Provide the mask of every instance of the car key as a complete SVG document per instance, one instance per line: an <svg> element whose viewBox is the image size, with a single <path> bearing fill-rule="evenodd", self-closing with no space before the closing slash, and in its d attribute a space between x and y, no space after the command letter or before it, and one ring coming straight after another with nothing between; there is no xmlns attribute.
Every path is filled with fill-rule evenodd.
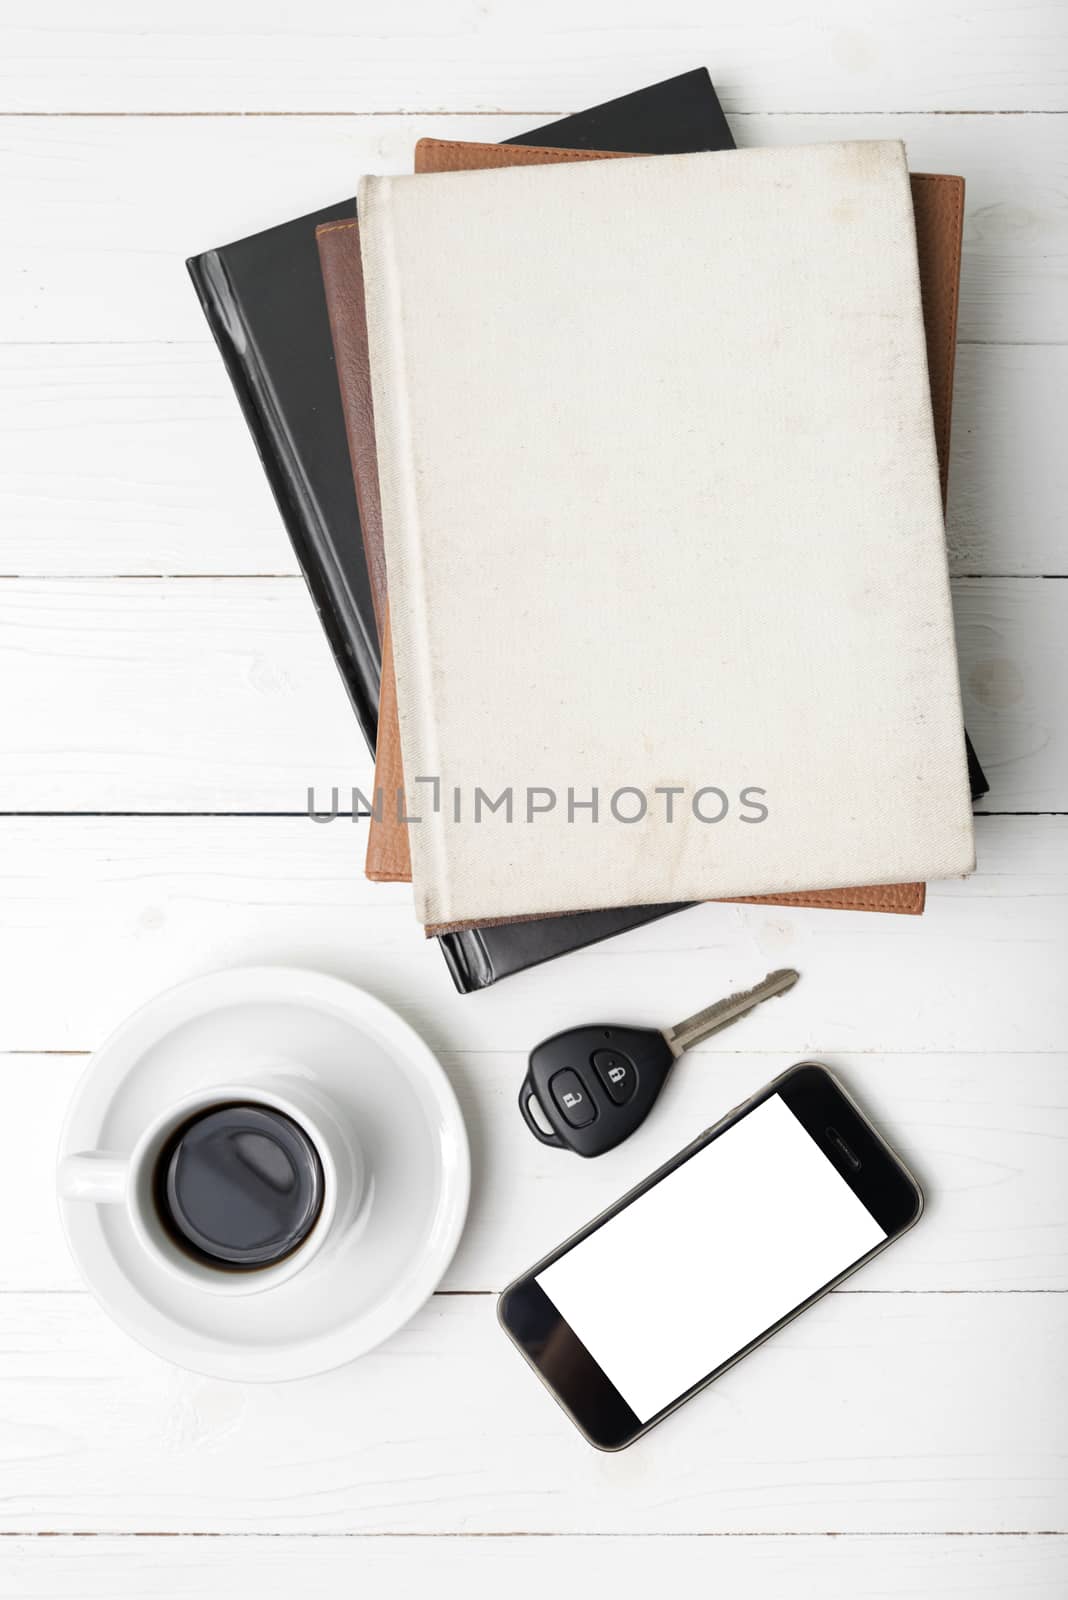
<svg viewBox="0 0 1068 1600"><path fill-rule="evenodd" d="M733 1023L763 1001L786 992L799 978L797 970L780 968L751 989L717 1002L670 1029L660 1030L609 1025L593 1025L565 1030L543 1041L530 1053L528 1071L519 1093L519 1108L531 1132L543 1143L570 1150L587 1158L600 1155L620 1144L646 1119L674 1063L684 1051ZM535 1119L530 1107L535 1100L551 1131L546 1132Z"/></svg>

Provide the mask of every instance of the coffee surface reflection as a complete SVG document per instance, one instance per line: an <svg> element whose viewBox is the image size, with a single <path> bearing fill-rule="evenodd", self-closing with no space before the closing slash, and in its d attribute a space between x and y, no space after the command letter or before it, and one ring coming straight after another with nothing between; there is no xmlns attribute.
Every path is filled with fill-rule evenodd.
<svg viewBox="0 0 1068 1600"><path fill-rule="evenodd" d="M233 1101L198 1111L169 1136L157 1159L153 1188L155 1205L164 1228L177 1245L190 1256L226 1271L252 1271L277 1264L298 1249L314 1227L322 1208L324 1184L322 1164L312 1141L294 1118L266 1104Z"/></svg>

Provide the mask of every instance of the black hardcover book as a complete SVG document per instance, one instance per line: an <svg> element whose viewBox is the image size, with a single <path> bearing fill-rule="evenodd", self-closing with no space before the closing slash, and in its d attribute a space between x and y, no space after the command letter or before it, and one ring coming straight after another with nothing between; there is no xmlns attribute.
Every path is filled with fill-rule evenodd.
<svg viewBox="0 0 1068 1600"><path fill-rule="evenodd" d="M380 672L380 651L341 407L315 236L318 224L352 216L356 200L352 198L188 260L187 266L248 423L299 562L370 749L375 746ZM735 147L706 68L700 68L515 137L509 143L667 154ZM684 908L674 904L576 914L440 936L438 940L458 989L465 993L488 986L500 978ZM969 744L974 794L985 792L985 781Z"/></svg>
<svg viewBox="0 0 1068 1600"><path fill-rule="evenodd" d="M320 277L314 231L317 223L351 217L355 201L348 200L188 260L187 266L249 426L296 555L352 701L364 737L373 751L377 729L380 653Z"/></svg>

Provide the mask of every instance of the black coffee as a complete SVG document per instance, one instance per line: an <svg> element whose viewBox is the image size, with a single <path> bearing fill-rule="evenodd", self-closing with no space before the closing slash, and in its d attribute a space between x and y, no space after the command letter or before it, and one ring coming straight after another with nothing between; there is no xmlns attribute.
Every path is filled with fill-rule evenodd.
<svg viewBox="0 0 1068 1600"><path fill-rule="evenodd" d="M172 1134L160 1154L155 1171L154 1198L162 1223L174 1241L189 1255L227 1271L247 1271L270 1266L288 1257L306 1238L319 1216L323 1199L323 1171L316 1149L300 1126L286 1114L260 1103L224 1103L197 1113Z"/></svg>

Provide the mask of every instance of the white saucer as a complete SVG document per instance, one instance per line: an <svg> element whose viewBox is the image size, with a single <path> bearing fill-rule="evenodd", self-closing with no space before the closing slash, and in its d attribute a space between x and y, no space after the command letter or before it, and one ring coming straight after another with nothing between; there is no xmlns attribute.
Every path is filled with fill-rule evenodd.
<svg viewBox="0 0 1068 1600"><path fill-rule="evenodd" d="M256 1381L286 1380L329 1370L370 1350L403 1325L436 1288L458 1244L469 1200L470 1164L466 1133L455 1096L436 1058L410 1027L381 1002L341 980L299 969L245 967L190 981L159 996L129 1018L97 1052L76 1089L61 1136L59 1159L89 1149L130 1152L141 1131L162 1108L204 1087L249 1078L265 1061L285 1057L288 1071L313 1079L354 1127L366 1161L369 1185L355 1225L326 1263L314 1259L298 1277L257 1294L224 1297L176 1280L144 1252L122 1207L61 1199L60 1212L71 1250L91 1291L120 1326L155 1353L181 1366L215 1377Z"/></svg>

